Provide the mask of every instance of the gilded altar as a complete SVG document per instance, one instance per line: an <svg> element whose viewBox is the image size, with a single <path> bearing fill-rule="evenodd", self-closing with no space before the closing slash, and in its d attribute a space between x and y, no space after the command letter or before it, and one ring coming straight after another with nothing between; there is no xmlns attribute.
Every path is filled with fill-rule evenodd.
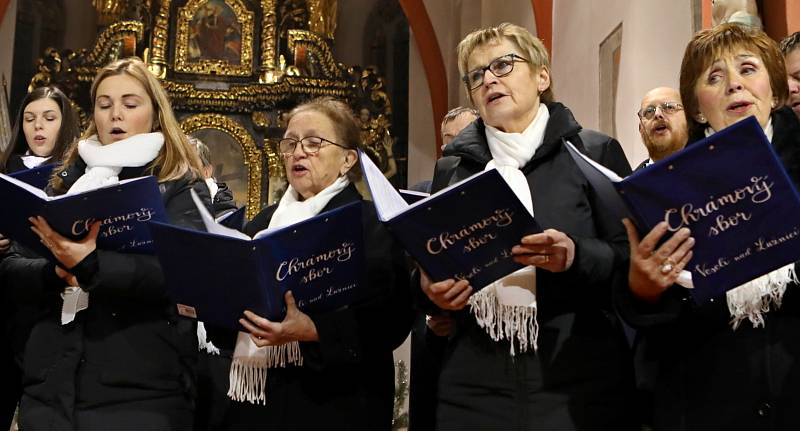
<svg viewBox="0 0 800 431"><path fill-rule="evenodd" d="M141 57L160 80L171 98L173 108L185 132L204 141L211 150L216 179L227 183L239 205L247 204L250 219L264 206L276 202L286 187L285 173L276 145L283 133L285 113L302 101L318 96L333 96L347 100L360 122L366 150L389 177L396 171L390 131L392 108L382 78L371 68L343 65L334 59L332 47L337 17L337 0L93 0L101 30L92 48L72 52L48 49L38 61L36 73L29 87L56 84L70 96L84 121L90 112L89 87L97 69L114 60L134 55Z"/></svg>

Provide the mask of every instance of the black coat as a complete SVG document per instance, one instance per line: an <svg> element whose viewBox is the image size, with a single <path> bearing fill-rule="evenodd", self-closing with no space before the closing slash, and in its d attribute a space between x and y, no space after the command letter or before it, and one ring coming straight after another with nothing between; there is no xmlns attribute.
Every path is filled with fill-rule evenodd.
<svg viewBox="0 0 800 431"><path fill-rule="evenodd" d="M702 306L695 305L684 288L676 285L669 288L658 303L651 305L637 301L626 288L617 297L620 314L639 330L645 344L644 360L654 363L654 388L654 429L659 431L720 430L800 430L800 329L800 292L797 285L789 284L780 307L764 314L765 326L756 329L746 320L734 331L731 327L731 318L724 298ZM773 113L773 146L795 185L800 187L800 124L792 111L784 108ZM691 143L704 136L692 136Z"/></svg>
<svg viewBox="0 0 800 431"><path fill-rule="evenodd" d="M304 365L268 370L265 406L233 402L226 416L225 430L275 429L308 430L331 429L377 431L391 429L394 394L394 377L393 352L407 337L413 317L409 287L408 271L403 251L378 220L373 205L364 202L361 222L363 226L367 263L367 281L362 298L350 306L333 312L311 315L319 335L319 342L300 342ZM352 184L331 199L322 212L362 199ZM261 211L245 228L245 232L251 235L267 227L277 205Z"/></svg>
<svg viewBox="0 0 800 431"><path fill-rule="evenodd" d="M228 186L224 183L217 183L218 189L212 200L213 210L214 217L219 217L225 214L236 210L237 208L232 192Z"/></svg>
<svg viewBox="0 0 800 431"><path fill-rule="evenodd" d="M575 260L570 269L560 274L537 269L537 292L539 335L537 352L510 356L508 342L494 342L465 310L458 314L458 330L448 341L439 382L437 430L633 430L628 409L633 387L632 371L628 348L620 323L612 309L611 285L627 259L628 245L621 223L604 215L593 191L564 146L565 139L602 160L621 153L618 142L593 131L584 143L579 135L581 128L567 108L557 103L547 104L550 114L543 142L527 165L522 168L531 189L535 218L544 229L553 228L568 234L575 244ZM466 128L446 150L445 158L438 162L433 184L434 191L484 169L491 156L486 140L484 123L480 119ZM630 166L618 163L620 170L630 172Z"/></svg>
<svg viewBox="0 0 800 431"><path fill-rule="evenodd" d="M5 173L13 173L15 172L29 169L23 162L21 154L12 154L9 158L6 164L5 169ZM43 164L43 165L54 162L52 159L47 159Z"/></svg>
<svg viewBox="0 0 800 431"><path fill-rule="evenodd" d="M62 326L60 322L62 281L55 275L53 263L28 255L18 247L4 262L16 301L38 304L42 314L32 331L25 347L23 393L20 410L20 425L26 431L49 430L133 430L148 429L183 430L191 428L194 366L197 354L196 324L178 317L166 296L163 274L156 256L96 250L70 270L78 279L82 289L91 293L88 309L80 312L72 323ZM209 192L202 181L185 178L159 184L169 222L186 227L202 228L201 220L188 191L193 188L210 208ZM85 164L80 160L63 172L62 179L68 188L85 170ZM144 168L125 168L118 176L122 179L144 175Z"/></svg>
<svg viewBox="0 0 800 431"><path fill-rule="evenodd" d="M21 383L22 378L21 361L22 350L31 328L36 318L37 306L23 306L12 301L7 292L6 283L3 278L4 268L0 262L0 304L2 326L0 328L0 335L4 341L0 347L0 381L4 382L3 389L0 393L0 429L9 428L22 392ZM9 158L5 167L5 174L29 169L24 164L20 154L13 154ZM0 261L4 259L6 255L0 255ZM46 160L45 164L52 161Z"/></svg>

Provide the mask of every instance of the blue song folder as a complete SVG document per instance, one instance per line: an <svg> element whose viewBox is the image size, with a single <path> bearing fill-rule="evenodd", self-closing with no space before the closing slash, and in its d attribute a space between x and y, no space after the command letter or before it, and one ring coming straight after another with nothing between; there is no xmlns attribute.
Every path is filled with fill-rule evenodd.
<svg viewBox="0 0 800 431"><path fill-rule="evenodd" d="M286 227L261 231L252 238L245 234L218 224L192 192L208 232L203 232L155 222L150 225L156 245L156 251L166 278L169 296L177 303L180 314L200 320L207 324L243 331L238 322L246 309L272 321L281 321L285 314L284 293L291 290L298 307L307 314L334 310L350 304L357 299L364 280L365 260L360 201L335 209Z"/></svg>
<svg viewBox="0 0 800 431"><path fill-rule="evenodd" d="M40 165L34 168L21 170L8 175L40 189L44 189L48 183L53 170L58 165L53 163Z"/></svg>
<svg viewBox="0 0 800 431"><path fill-rule="evenodd" d="M32 230L28 217L42 216L55 231L68 238L79 239L86 235L92 223L99 220L102 224L97 243L98 248L105 250L142 253L152 253L153 246L146 223L151 220L166 221L166 214L155 176L150 176L124 180L117 184L73 195L47 196L44 191L15 178L0 174L0 194L10 205L5 205L0 213L0 232L45 257L53 258L48 249L41 244L39 238Z"/></svg>
<svg viewBox="0 0 800 431"><path fill-rule="evenodd" d="M570 146L569 151L603 201L619 218L630 217L644 235L661 221L668 221L672 233L683 227L689 227L696 241L692 259L685 268L691 272L692 298L700 304L720 296L728 290L795 261L800 257L800 197L755 117L750 117L729 127L623 179L610 175Z"/></svg>
<svg viewBox="0 0 800 431"><path fill-rule="evenodd" d="M542 230L496 169L484 171L409 205L385 177L381 171L365 154L361 153L360 158L363 172L379 217L409 253L434 281L450 279L466 279L476 291L523 267L512 259L511 248L520 242L522 237Z"/></svg>
<svg viewBox="0 0 800 431"><path fill-rule="evenodd" d="M215 219L216 222L226 227L241 231L244 227L246 223L246 210L247 206L245 205L233 211L231 211Z"/></svg>
<svg viewBox="0 0 800 431"><path fill-rule="evenodd" d="M417 191L404 189L401 189L397 191L407 204L412 204L418 201L426 198L430 196L430 193L421 192Z"/></svg>

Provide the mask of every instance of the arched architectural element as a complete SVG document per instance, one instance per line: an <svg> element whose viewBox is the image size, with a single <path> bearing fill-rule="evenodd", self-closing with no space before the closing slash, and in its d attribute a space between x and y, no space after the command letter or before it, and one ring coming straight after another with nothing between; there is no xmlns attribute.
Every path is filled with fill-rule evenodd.
<svg viewBox="0 0 800 431"><path fill-rule="evenodd" d="M553 55L552 48L553 13L553 0L531 0L534 13L534 17L536 25L537 35L543 42L552 60Z"/></svg>
<svg viewBox="0 0 800 431"><path fill-rule="evenodd" d="M433 124L438 126L447 111L448 101L447 88L448 90L446 71L437 39L432 25L422 0L398 0L407 18L419 50L425 70L431 98L431 103L434 119ZM440 154L441 138L440 133L435 133L436 155Z"/></svg>
<svg viewBox="0 0 800 431"><path fill-rule="evenodd" d="M2 21L4 17L8 7L10 3L10 0L0 0L0 22Z"/></svg>

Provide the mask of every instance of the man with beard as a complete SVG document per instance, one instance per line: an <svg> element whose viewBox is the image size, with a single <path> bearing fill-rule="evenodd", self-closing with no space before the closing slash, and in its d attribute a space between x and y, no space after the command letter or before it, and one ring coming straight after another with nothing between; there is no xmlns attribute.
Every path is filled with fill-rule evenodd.
<svg viewBox="0 0 800 431"><path fill-rule="evenodd" d="M787 100L786 105L792 108L795 114L800 118L800 32L796 32L791 35L783 39L780 44L781 50L785 58L785 63L789 88L789 97Z"/></svg>
<svg viewBox="0 0 800 431"><path fill-rule="evenodd" d="M688 129L685 115L678 90L667 87L659 87L649 91L642 100L640 109L637 114L640 120L639 131L643 141L648 150L649 158L640 164L635 170L641 169L684 148L688 140Z"/></svg>

